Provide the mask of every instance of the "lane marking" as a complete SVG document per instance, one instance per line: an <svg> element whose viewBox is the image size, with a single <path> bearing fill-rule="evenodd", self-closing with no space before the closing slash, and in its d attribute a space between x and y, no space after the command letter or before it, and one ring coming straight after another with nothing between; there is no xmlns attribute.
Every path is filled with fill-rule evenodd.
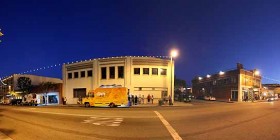
<svg viewBox="0 0 280 140"><path fill-rule="evenodd" d="M155 111L154 110L155 113L167 129L173 138L175 140L182 140L182 139L172 126L167 122L168 121L164 119L164 118L159 112Z"/></svg>
<svg viewBox="0 0 280 140"><path fill-rule="evenodd" d="M4 133L0 132L0 140L14 140L12 139L6 135Z"/></svg>
<svg viewBox="0 0 280 140"><path fill-rule="evenodd" d="M89 119L85 120L82 122L80 123L91 124L99 126L121 126L119 125L123 122L123 118L116 118L100 117L90 117Z"/></svg>

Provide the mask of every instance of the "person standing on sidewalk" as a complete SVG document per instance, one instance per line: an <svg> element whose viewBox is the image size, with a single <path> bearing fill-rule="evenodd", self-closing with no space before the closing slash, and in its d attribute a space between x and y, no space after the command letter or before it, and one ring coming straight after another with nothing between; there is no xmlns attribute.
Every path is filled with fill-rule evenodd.
<svg viewBox="0 0 280 140"><path fill-rule="evenodd" d="M137 105L138 99L136 94L135 97L135 105Z"/></svg>
<svg viewBox="0 0 280 140"><path fill-rule="evenodd" d="M153 104L153 100L154 98L152 94L151 99L152 104Z"/></svg>
<svg viewBox="0 0 280 140"><path fill-rule="evenodd" d="M149 93L147 97L147 102L150 103L150 102L151 97Z"/></svg>
<svg viewBox="0 0 280 140"><path fill-rule="evenodd" d="M64 104L65 106L67 102L67 98L65 97L64 97Z"/></svg>
<svg viewBox="0 0 280 140"><path fill-rule="evenodd" d="M134 95L131 95L132 105L135 105L135 102Z"/></svg>

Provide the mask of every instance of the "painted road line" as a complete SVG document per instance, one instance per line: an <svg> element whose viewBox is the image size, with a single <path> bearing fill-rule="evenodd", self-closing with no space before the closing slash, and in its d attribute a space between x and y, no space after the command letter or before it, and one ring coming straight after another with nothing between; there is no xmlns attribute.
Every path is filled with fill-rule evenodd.
<svg viewBox="0 0 280 140"><path fill-rule="evenodd" d="M172 126L167 122L168 121L164 119L164 118L159 112L155 111L154 111L157 115L158 117L162 122L169 132L173 138L175 140L182 140L182 139Z"/></svg>
<svg viewBox="0 0 280 140"><path fill-rule="evenodd" d="M4 133L0 132L0 140L14 140L12 139L6 135Z"/></svg>
<svg viewBox="0 0 280 140"><path fill-rule="evenodd" d="M80 123L91 124L99 126L121 126L119 125L123 122L123 118L115 118L101 117L97 118L99 117L90 117L89 119L85 120L82 122Z"/></svg>

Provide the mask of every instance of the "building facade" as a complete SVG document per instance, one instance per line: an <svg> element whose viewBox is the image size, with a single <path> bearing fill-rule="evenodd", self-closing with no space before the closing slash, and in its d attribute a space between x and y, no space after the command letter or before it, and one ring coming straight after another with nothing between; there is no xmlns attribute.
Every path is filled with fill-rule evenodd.
<svg viewBox="0 0 280 140"><path fill-rule="evenodd" d="M262 84L262 96L265 98L272 96L278 96L280 99L280 84Z"/></svg>
<svg viewBox="0 0 280 140"><path fill-rule="evenodd" d="M237 68L232 70L226 71L221 71L218 73L212 75L208 75L204 77L195 77L192 81L192 90L193 94L197 97L210 96L214 96L218 100L225 100L238 101L240 102L246 100L259 99L261 95L261 76L260 76L258 71L256 70L244 70L243 65L238 63Z"/></svg>
<svg viewBox="0 0 280 140"><path fill-rule="evenodd" d="M174 63L170 60L166 58L144 57L137 57L128 56L124 57L117 57L97 59L82 62L78 62L70 64L64 64L63 67L63 94L67 99L67 103L72 104L77 104L79 97L85 97L89 91L97 88L103 85L113 85L113 84L128 88L129 90L129 94L131 95L144 97L146 99L149 94L154 96L154 102L158 101L157 100L170 95L174 95L173 91L174 87Z"/></svg>
<svg viewBox="0 0 280 140"><path fill-rule="evenodd" d="M38 103L43 103L42 98L47 98L44 100L44 104L50 103L59 104L62 92L62 80L57 78L47 77L34 75L26 74L14 74L0 81L0 102L9 102L10 99L21 99L24 97L23 96L20 90L17 86L17 82L18 78L22 77L26 77L30 79L31 81L32 88L30 89L30 93L37 94L36 98L38 98ZM46 91L42 91L39 86L39 85L44 82L50 82L55 84L53 89L50 89L46 95ZM57 101L55 101L53 100L57 99Z"/></svg>

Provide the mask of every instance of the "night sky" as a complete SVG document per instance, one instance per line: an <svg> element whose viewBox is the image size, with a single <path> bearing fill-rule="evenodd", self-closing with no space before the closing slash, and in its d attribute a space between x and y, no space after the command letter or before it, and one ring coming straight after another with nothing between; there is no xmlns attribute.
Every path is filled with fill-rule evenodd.
<svg viewBox="0 0 280 140"><path fill-rule="evenodd" d="M0 70L0 77L61 63L83 60L93 58L117 56L160 56L167 56L172 48L177 48L180 52L179 57L175 58L176 68L175 73L177 78L183 79L190 83L191 79L198 75L203 76L225 70L235 68L238 61L248 69L258 68L263 76L273 79L280 80L280 1L264 0L143 0L26 0L0 0L0 26L2 34L0 46L1 57ZM61 78L61 67L50 68L50 69L33 72L31 74L55 77ZM280 83L280 81L269 80L264 78L262 83Z"/></svg>

